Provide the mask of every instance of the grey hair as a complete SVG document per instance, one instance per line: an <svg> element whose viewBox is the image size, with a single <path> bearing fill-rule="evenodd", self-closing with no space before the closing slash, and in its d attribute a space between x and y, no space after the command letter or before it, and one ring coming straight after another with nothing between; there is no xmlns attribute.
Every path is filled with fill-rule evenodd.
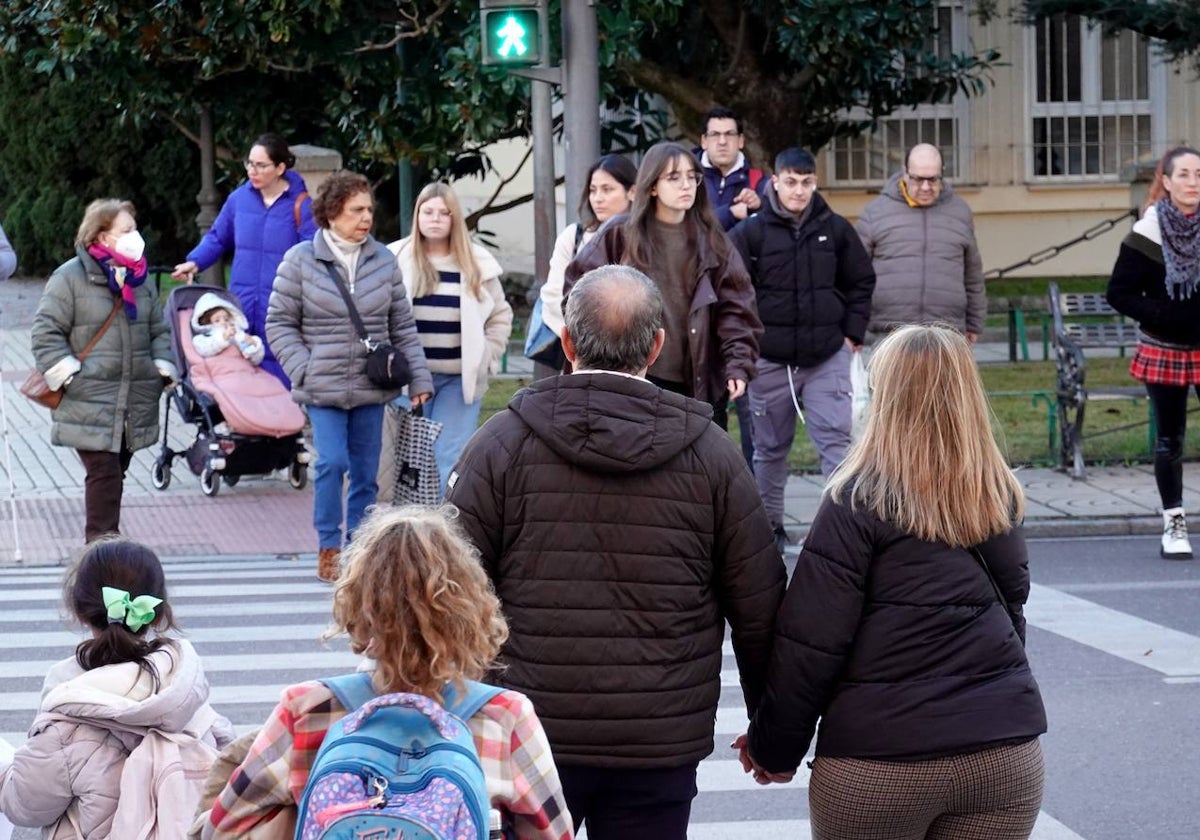
<svg viewBox="0 0 1200 840"><path fill-rule="evenodd" d="M565 311L566 328L575 347L577 368L635 373L645 368L652 352L657 332L662 326L663 301L659 288L646 274L632 267L620 265L606 265L588 272L571 288Z"/></svg>

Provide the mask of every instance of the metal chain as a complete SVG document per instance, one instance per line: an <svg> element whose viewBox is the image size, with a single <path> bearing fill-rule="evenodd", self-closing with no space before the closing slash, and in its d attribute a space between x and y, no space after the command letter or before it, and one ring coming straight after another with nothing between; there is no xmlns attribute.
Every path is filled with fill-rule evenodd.
<svg viewBox="0 0 1200 840"><path fill-rule="evenodd" d="M1138 210L1133 208L1115 217L1099 223L1088 229L1078 236L1059 245L1046 248L1033 254L1024 260L1002 268L990 270L984 274L984 279L998 279L1006 274L1021 268L1042 263L1056 256L1065 250L1083 242L1091 240L1113 229L1118 223L1132 216L1136 219L1138 215Z"/></svg>

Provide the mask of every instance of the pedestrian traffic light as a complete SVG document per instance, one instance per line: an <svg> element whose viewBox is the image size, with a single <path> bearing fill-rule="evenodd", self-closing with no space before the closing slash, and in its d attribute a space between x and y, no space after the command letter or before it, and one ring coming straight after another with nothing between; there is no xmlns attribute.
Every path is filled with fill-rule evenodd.
<svg viewBox="0 0 1200 840"><path fill-rule="evenodd" d="M541 20L546 8L534 0L527 2L520 0L481 0L481 14L483 64L521 67L539 64L543 59L543 46L541 36Z"/></svg>

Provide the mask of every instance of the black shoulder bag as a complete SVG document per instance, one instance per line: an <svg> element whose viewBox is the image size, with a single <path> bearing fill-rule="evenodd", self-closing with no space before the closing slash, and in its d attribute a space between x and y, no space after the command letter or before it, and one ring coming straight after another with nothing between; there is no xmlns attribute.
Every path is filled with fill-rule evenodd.
<svg viewBox="0 0 1200 840"><path fill-rule="evenodd" d="M411 376L406 358L399 350L389 343L372 341L368 333L346 285L332 264L323 262L344 300L351 320L360 340L367 349L366 374L371 383L382 389L389 390L396 390L405 386L410 382Z"/></svg>

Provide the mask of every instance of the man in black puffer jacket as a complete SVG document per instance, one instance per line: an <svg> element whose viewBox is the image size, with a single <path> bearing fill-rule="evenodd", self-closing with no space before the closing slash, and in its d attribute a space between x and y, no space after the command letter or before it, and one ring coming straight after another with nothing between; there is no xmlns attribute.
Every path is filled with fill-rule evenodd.
<svg viewBox="0 0 1200 840"><path fill-rule="evenodd" d="M763 330L756 376L749 389L755 445L754 474L778 541L783 542L783 500L788 471L787 459L795 436L797 401L803 400L804 421L826 477L842 461L851 441L851 404L850 369L852 354L860 352L870 314L876 272L852 225L831 210L817 190L816 162L810 153L793 147L777 155L774 175L765 191L763 209L729 232L750 273Z"/></svg>
<svg viewBox="0 0 1200 840"><path fill-rule="evenodd" d="M550 742L575 825L586 823L591 840L645 838L685 840L698 762L712 752L725 623L729 623L748 710L757 706L786 575L749 470L731 439L712 423L709 404L663 390L643 378L664 342L661 295L652 280L629 266L607 266L589 272L571 289L562 341L575 374L541 380L519 394L472 437L448 481L447 501L460 508L462 525L479 549L511 628L496 681L530 696Z"/></svg>

